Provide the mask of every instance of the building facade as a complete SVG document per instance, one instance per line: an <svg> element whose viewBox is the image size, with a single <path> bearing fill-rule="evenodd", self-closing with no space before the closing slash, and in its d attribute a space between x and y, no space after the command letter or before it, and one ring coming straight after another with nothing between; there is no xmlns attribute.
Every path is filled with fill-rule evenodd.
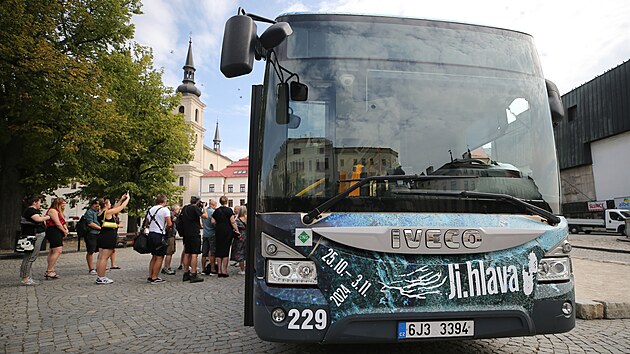
<svg viewBox="0 0 630 354"><path fill-rule="evenodd" d="M562 100L565 108L565 118L554 128L563 194L562 198L563 212L566 216L577 217L590 217L596 210L592 203L589 211L589 202L603 202L609 208L621 208L630 209L630 60L610 70L562 96Z"/></svg>
<svg viewBox="0 0 630 354"><path fill-rule="evenodd" d="M202 200L206 202L212 199L218 202L220 197L224 195L228 198L228 206L233 207L237 205L245 205L247 201L248 181L248 164L249 158L245 157L231 164L222 170L216 171L207 171L202 178L202 189L201 196Z"/></svg>
<svg viewBox="0 0 630 354"><path fill-rule="evenodd" d="M183 115L186 122L192 127L194 136L193 147L193 159L186 164L179 164L174 166L174 172L178 176L175 185L185 187L180 204L188 204L191 196L199 196L203 193L201 178L206 172L222 170L232 163L232 160L220 153L220 144L219 127L217 121L214 139L214 147L210 148L203 144L205 131L204 124L204 110L206 106L200 99L201 92L195 85L194 78L195 70L192 51L192 41L190 39L185 66L183 66L184 76L182 83L176 90L182 95L180 104L175 112Z"/></svg>

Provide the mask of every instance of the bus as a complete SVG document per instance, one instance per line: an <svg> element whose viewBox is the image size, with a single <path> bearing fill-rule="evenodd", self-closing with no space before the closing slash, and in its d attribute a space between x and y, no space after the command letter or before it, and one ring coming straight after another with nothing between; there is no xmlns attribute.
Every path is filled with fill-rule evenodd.
<svg viewBox="0 0 630 354"><path fill-rule="evenodd" d="M326 343L381 342L491 338L567 332L575 326L575 296L567 224L560 214L560 182L552 125L563 118L564 111L557 87L544 78L532 37L524 33L485 26L422 19L331 13L289 13L272 20L240 10L226 22L221 57L221 72L228 78L249 74L256 60L265 60L263 84L252 86L250 136L247 260L244 325L254 327L258 336L265 341ZM257 21L270 24L259 36Z"/></svg>

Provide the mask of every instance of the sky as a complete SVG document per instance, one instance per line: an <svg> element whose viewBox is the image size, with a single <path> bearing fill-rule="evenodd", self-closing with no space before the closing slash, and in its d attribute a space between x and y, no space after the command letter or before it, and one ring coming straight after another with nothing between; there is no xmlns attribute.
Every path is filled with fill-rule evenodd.
<svg viewBox="0 0 630 354"><path fill-rule="evenodd" d="M243 77L226 79L219 70L221 45L224 26L228 18L236 14L239 6L248 12L272 19L285 12L334 12L376 14L452 21L492 26L525 32L534 37L545 77L555 82L562 94L566 93L630 59L630 0L555 0L551 1L529 0L514 1L506 0L442 0L438 1L382 0L293 0L143 0L142 15L135 15L132 20L136 27L135 41L153 49L155 68L163 70L163 82L174 89L181 84L189 39L192 35L196 85L201 91L201 99L207 106L204 113L205 145L212 147L215 128L218 121L221 141L221 153L235 161L248 155L249 118L251 85L262 83L264 66L258 63L251 74ZM259 35L268 25L258 24Z"/></svg>

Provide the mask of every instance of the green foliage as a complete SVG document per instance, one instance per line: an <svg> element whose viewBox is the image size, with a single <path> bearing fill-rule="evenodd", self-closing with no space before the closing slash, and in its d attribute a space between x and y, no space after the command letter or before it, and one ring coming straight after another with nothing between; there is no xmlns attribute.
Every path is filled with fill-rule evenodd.
<svg viewBox="0 0 630 354"><path fill-rule="evenodd" d="M132 196L131 211L139 210L152 203L152 197L159 192L174 196L181 192L172 183L176 178L172 171L173 164L188 162L191 156L191 132L181 116L173 113L179 98L163 85L160 72L153 68L151 51L130 42L135 31L130 16L140 13L140 0L60 0L56 1L26 0L5 0L0 3L0 123L0 247L6 247L5 238L11 238L21 198L27 193L48 193L60 186L77 179L89 185L79 194L83 197L104 196L115 199L129 189Z"/></svg>
<svg viewBox="0 0 630 354"><path fill-rule="evenodd" d="M117 197L129 190L132 197L129 208L133 215L140 215L145 208L153 203L155 194L162 193L174 200L183 191L172 183L176 178L172 168L174 164L187 163L191 158L192 129L184 120L181 115L173 113L179 101L179 96L170 94L171 89L162 85L161 74L152 68L152 57L150 51L136 44L132 49L113 53L100 59L99 65L107 74L107 80L102 83L108 90L109 103L115 107L116 114L123 119L122 125L113 130L102 147L107 156L111 156L106 163L91 165L90 177L84 181L87 185L80 193L86 198L97 195Z"/></svg>
<svg viewBox="0 0 630 354"><path fill-rule="evenodd" d="M106 134L98 131L88 134L81 133L87 128L93 126L115 126L121 119L106 101L106 96L101 84L104 72L98 66L99 59L113 49L122 47L133 35L133 25L129 22L131 14L139 10L139 2L134 0L30 1L8 0L0 3L0 27L6 30L0 31L0 114L4 119L0 120L0 154L21 154L16 167L19 171L21 187L31 192L49 192L74 177L83 175L82 162L107 157L103 151L85 148L102 145ZM2 170L14 167L5 165L2 158Z"/></svg>

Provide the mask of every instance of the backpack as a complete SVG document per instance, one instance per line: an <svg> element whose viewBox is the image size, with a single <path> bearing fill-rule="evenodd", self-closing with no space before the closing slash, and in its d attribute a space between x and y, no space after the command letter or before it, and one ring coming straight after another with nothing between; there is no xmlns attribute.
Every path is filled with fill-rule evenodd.
<svg viewBox="0 0 630 354"><path fill-rule="evenodd" d="M183 232L184 224L183 218L184 214L184 212L188 206L184 206L181 211L179 215L180 216L177 216L175 223L175 227L179 233L182 233Z"/></svg>
<svg viewBox="0 0 630 354"><path fill-rule="evenodd" d="M87 236L90 230L88 226L86 215L84 214L77 223L75 227L77 234L78 237L83 237Z"/></svg>

